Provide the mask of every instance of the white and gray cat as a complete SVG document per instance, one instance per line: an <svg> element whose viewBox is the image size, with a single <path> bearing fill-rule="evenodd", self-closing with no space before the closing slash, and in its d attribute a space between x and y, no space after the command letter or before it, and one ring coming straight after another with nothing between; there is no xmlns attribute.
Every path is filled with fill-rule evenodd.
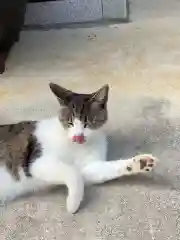
<svg viewBox="0 0 180 240"><path fill-rule="evenodd" d="M54 185L66 185L68 189L67 206L68 212L75 213L79 207L84 195L84 185L103 183L122 176L142 173L146 173L154 168L158 160L151 155L147 154L138 155L129 159L119 159L115 161L106 161L107 153L107 144L106 137L101 127L105 124L108 118L107 108L108 94L109 88L107 84L97 91L91 94L78 94L64 88L56 84L50 83L50 88L57 98L60 104L60 112L57 116L39 121L22 122L15 124L0 126L1 153L0 160L0 201L6 202L26 193Z"/></svg>

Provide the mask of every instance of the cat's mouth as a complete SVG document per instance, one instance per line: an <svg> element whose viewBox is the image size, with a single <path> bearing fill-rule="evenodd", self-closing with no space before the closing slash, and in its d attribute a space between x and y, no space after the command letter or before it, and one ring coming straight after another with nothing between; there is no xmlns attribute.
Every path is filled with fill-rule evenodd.
<svg viewBox="0 0 180 240"><path fill-rule="evenodd" d="M79 144L83 144L85 141L85 137L82 133L81 135L75 135L72 137L72 141L75 142Z"/></svg>

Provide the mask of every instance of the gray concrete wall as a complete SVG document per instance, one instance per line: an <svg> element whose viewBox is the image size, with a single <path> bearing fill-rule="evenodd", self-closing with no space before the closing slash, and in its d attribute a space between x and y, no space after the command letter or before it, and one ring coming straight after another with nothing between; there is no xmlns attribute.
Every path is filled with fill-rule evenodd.
<svg viewBox="0 0 180 240"><path fill-rule="evenodd" d="M49 24L64 23L72 23L92 21L98 21L104 18L107 19L111 18L120 19L126 19L128 14L127 9L127 0L62 0L58 1L51 2L35 3L29 3L27 7L27 11L25 21L25 25L34 25L38 24L43 25Z"/></svg>

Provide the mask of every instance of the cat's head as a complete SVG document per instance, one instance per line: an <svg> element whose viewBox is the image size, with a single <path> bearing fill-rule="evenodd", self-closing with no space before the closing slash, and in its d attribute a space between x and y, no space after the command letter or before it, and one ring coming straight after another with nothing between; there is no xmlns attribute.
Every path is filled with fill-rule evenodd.
<svg viewBox="0 0 180 240"><path fill-rule="evenodd" d="M75 93L60 86L54 83L50 83L50 88L57 98L61 106L60 114L59 118L64 128L68 131L68 135L73 142L84 143L92 132L93 131L100 128L106 123L108 116L107 106L109 86L105 85L101 88L95 92L90 94L83 94Z"/></svg>

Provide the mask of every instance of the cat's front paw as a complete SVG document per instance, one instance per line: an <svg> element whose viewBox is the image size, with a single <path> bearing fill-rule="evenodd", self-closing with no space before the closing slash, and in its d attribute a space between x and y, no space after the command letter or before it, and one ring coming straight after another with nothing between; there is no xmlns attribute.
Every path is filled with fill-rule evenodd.
<svg viewBox="0 0 180 240"><path fill-rule="evenodd" d="M138 155L134 157L133 156L131 163L128 164L126 168L130 175L131 174L145 173L152 171L156 165L159 160L155 157L150 154L140 154L142 155Z"/></svg>
<svg viewBox="0 0 180 240"><path fill-rule="evenodd" d="M73 198L70 196L68 196L66 205L67 209L68 212L73 214L77 212L80 206L81 201L80 203L78 200L78 199Z"/></svg>

